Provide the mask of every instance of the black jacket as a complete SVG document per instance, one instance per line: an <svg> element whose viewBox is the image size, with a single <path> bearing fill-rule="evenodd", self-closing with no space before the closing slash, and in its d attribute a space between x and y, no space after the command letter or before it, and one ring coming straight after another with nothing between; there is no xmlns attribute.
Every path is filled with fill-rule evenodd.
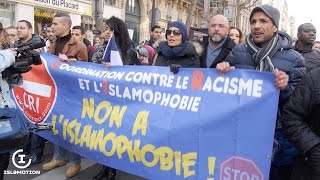
<svg viewBox="0 0 320 180"><path fill-rule="evenodd" d="M31 38L32 39L30 39L26 42L25 43L21 42L21 40L16 41L14 44L15 47L19 47L28 45L40 43L42 41L40 37L41 36L36 35L38 34L33 34Z"/></svg>
<svg viewBox="0 0 320 180"><path fill-rule="evenodd" d="M305 61L306 71L308 72L318 67L320 67L320 53L317 51L312 49L308 50L299 50L296 45L294 48L297 52L298 52L304 57Z"/></svg>
<svg viewBox="0 0 320 180"><path fill-rule="evenodd" d="M282 124L286 133L290 139L293 144L304 154L308 153L308 151L316 145L320 143L320 85L319 81L320 77L320 68L317 68L306 75L305 75L296 88L284 107L282 117Z"/></svg>
<svg viewBox="0 0 320 180"><path fill-rule="evenodd" d="M207 48L209 44L209 37L205 37L203 43L203 47L204 51L200 58L200 66L203 68L208 68L206 67L215 68L217 64L225 60L228 55L236 44L234 42L230 37L227 37L227 39L223 45L222 48L221 52L219 54L210 66L206 64L207 52Z"/></svg>
<svg viewBox="0 0 320 180"><path fill-rule="evenodd" d="M158 51L158 56L155 63L155 66L169 66L172 64L177 64L182 66L183 67L195 68L200 67L199 57L197 54L195 47L192 42L187 42L185 49L184 49L172 59L167 59L162 55L162 51L161 47L167 42L162 42L159 44Z"/></svg>

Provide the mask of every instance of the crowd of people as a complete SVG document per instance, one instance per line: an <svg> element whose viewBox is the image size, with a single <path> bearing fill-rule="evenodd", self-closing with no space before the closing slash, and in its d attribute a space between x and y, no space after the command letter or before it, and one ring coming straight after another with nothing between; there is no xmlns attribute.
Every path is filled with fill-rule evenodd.
<svg viewBox="0 0 320 180"><path fill-rule="evenodd" d="M20 20L15 27L0 28L0 49L8 49L0 52L0 71L9 66L14 60L14 52L10 48L42 41L46 42L46 47L40 50L58 56L61 61L67 61L75 64L77 60L101 64L108 67L111 63L102 59L110 37L114 36L122 60L124 65L163 66L168 66L173 73L179 73L179 68L214 68L222 75L233 69L249 69L275 73L275 85L280 91L277 120L275 132L272 161L269 180L317 180L320 175L320 123L318 122L319 114L320 95L317 81L320 76L320 43L316 41L316 29L312 23L305 23L299 26L296 42L286 33L278 30L279 26L280 12L275 8L269 5L263 5L252 9L249 20L251 29L250 34L244 35L238 27L230 27L227 17L220 15L215 15L211 17L208 29L208 36L204 38L202 43L188 41L188 27L181 21L174 21L169 23L163 38L161 27L157 25L153 26L150 31L151 40L140 43L137 48L131 41L124 21L116 17L112 17L106 21L105 28L101 35L95 38L92 45L90 41L86 39L83 27L79 26L72 26L70 15L63 13L59 13L54 16L52 23L43 28L40 36L33 34L31 23L25 20ZM44 164L42 168L48 171L60 166L64 166L69 161L70 165L66 172L66 177L74 177L80 170L81 157L77 154L66 150L55 144L53 159L48 163ZM32 165L42 162L45 139L32 133L31 142L25 148L32 157ZM116 176L116 169L104 165L102 170L93 178L97 180L102 179L114 180ZM2 172L8 167L9 152L0 154L0 180L4 178ZM20 76L15 76L16 82L11 84L18 84ZM69 160L64 159L69 152ZM9 87L1 85L2 90ZM9 81L1 79L0 83ZM0 100L5 99L0 95Z"/></svg>

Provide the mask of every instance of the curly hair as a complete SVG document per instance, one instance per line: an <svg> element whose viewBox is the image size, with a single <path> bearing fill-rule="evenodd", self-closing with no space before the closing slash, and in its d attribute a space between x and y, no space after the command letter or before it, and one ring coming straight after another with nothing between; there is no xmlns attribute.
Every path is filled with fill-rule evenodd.
<svg viewBox="0 0 320 180"><path fill-rule="evenodd" d="M131 47L131 39L130 39L126 24L125 25L124 21L114 16L113 16L107 20L106 23L114 32L115 40L120 52L122 60L125 63L123 64L127 64L130 58L128 54L128 51Z"/></svg>
<svg viewBox="0 0 320 180"><path fill-rule="evenodd" d="M239 43L240 43L244 42L244 38L245 39L243 34L241 30L238 28L232 26L232 27L229 28L229 33L231 29L234 29L238 31L239 33Z"/></svg>
<svg viewBox="0 0 320 180"><path fill-rule="evenodd" d="M5 30L6 29L0 28L0 49L4 49L8 46L7 37L8 36Z"/></svg>

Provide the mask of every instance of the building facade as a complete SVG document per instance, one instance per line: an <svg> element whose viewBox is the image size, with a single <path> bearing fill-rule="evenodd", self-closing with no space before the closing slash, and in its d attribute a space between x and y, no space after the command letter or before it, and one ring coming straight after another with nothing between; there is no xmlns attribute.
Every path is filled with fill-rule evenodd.
<svg viewBox="0 0 320 180"><path fill-rule="evenodd" d="M52 19L57 12L64 12L69 14L72 20L72 25L80 25L84 27L86 31L86 35L88 39L92 40L94 35L93 35L92 30L103 30L105 25L105 21L112 16L116 16L125 21L133 41L136 45L140 42L149 39L151 21L148 15L151 11L152 7L152 0L7 0L3 1L0 1L0 22L3 22L4 27L15 26L17 21L24 19L30 21L34 27L34 33L39 34L42 27L52 22ZM164 33L169 22L179 20L186 22L191 6L191 0L156 0L156 8L160 11L159 16L159 20L155 23L161 27ZM193 13L193 18L192 27L199 28L206 24L204 20L204 0L197 0L195 11Z"/></svg>
<svg viewBox="0 0 320 180"><path fill-rule="evenodd" d="M137 45L142 41L150 39L151 19L152 18L148 18L152 8L152 0L98 0L93 4L95 12L93 13L96 20L96 28L99 30L103 30L104 26L103 20L104 21L112 16L118 17L124 20L127 26L132 37L133 42ZM155 8L159 10L159 20L155 23L161 27L163 32L165 31L169 22L177 20L180 20L186 23L187 18L189 11L191 8L191 0L156 0ZM197 0L196 7L194 13L192 27L201 27L205 22L203 16L203 10L204 0Z"/></svg>
<svg viewBox="0 0 320 180"><path fill-rule="evenodd" d="M58 12L64 12L69 14L72 20L73 25L81 25L86 28L86 30L92 29L94 22L92 16L92 4L90 0L7 0L3 1L0 1L0 21L3 23L4 27L15 26L18 21L23 19L29 21L33 26L35 33L39 33L42 27L52 22L53 16Z"/></svg>
<svg viewBox="0 0 320 180"><path fill-rule="evenodd" d="M206 7L204 11L205 17L206 17L206 21L209 22L211 16L218 14L222 14L227 17L230 26L234 26L240 29L244 34L248 34L250 31L250 24L249 20L250 14L253 8L262 4L262 0L207 0L209 1L205 1L205 3L204 7Z"/></svg>

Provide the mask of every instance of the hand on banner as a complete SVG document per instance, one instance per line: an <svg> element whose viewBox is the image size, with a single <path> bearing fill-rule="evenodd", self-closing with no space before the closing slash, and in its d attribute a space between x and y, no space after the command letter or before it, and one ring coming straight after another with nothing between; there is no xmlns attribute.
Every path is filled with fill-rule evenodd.
<svg viewBox="0 0 320 180"><path fill-rule="evenodd" d="M227 62L220 62L222 63L218 63L216 67L216 68L220 74L221 75L222 75L226 74L229 70L234 69L236 68L233 66L229 66L231 65Z"/></svg>
<svg viewBox="0 0 320 180"><path fill-rule="evenodd" d="M178 64L171 64L170 66L170 70L173 74L177 74L179 72L179 68L182 68L182 66Z"/></svg>
<svg viewBox="0 0 320 180"><path fill-rule="evenodd" d="M111 64L110 62L102 62L102 63L106 68L110 68Z"/></svg>
<svg viewBox="0 0 320 180"><path fill-rule="evenodd" d="M40 53L45 51L44 50L43 48L39 48L35 50L35 51Z"/></svg>
<svg viewBox="0 0 320 180"><path fill-rule="evenodd" d="M63 62L69 62L71 66L72 65L73 65L76 60L77 62L76 58L72 57L68 58L67 55L63 54L60 54L59 52L59 60Z"/></svg>
<svg viewBox="0 0 320 180"><path fill-rule="evenodd" d="M275 72L275 86L281 90L283 90L287 88L288 84L289 76L284 72L280 70L276 69L275 68L274 74Z"/></svg>
<svg viewBox="0 0 320 180"><path fill-rule="evenodd" d="M77 61L75 58L74 58L69 58L68 60L71 66L72 65Z"/></svg>
<svg viewBox="0 0 320 180"><path fill-rule="evenodd" d="M60 54L59 52L59 60L63 62L64 62L68 61L68 57L64 54Z"/></svg>

